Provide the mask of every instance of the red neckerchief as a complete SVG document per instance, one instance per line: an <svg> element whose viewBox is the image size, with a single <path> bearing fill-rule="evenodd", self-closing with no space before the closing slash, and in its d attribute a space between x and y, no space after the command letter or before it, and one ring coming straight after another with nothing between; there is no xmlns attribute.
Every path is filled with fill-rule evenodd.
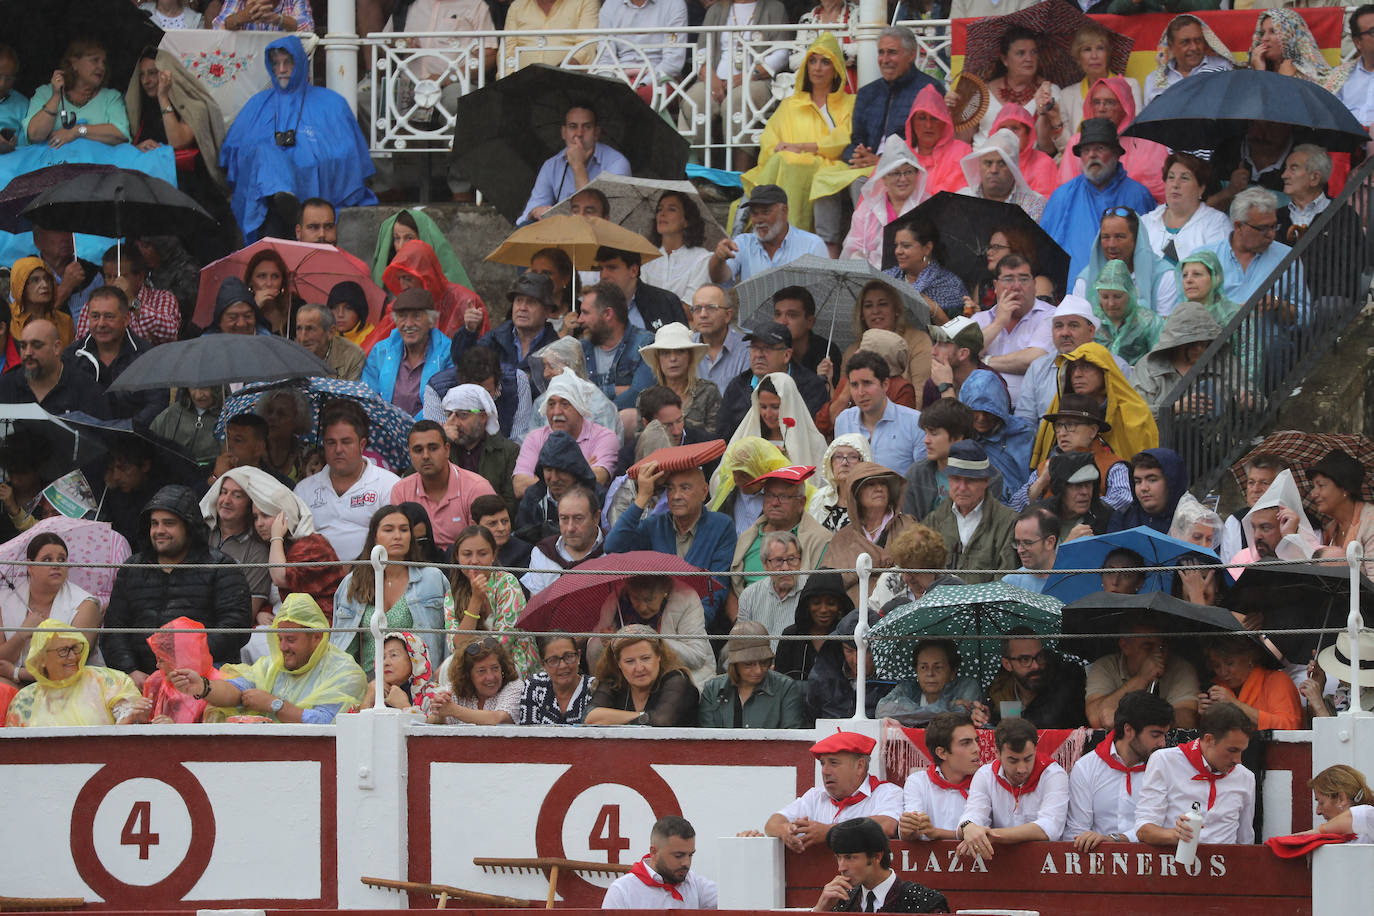
<svg viewBox="0 0 1374 916"><path fill-rule="evenodd" d="M1216 783L1230 774L1224 773L1220 774L1213 772L1203 757L1200 748L1200 739L1196 739L1178 747L1180 751L1197 772L1192 778L1193 781L1207 781L1209 788L1207 811L1212 808L1216 799Z"/></svg>
<svg viewBox="0 0 1374 916"><path fill-rule="evenodd" d="M936 765L930 765L927 769L928 778L934 786L940 789L957 791L967 800L972 777L966 777L961 783L952 783L945 779Z"/></svg>
<svg viewBox="0 0 1374 916"><path fill-rule="evenodd" d="M1132 773L1143 772L1146 768L1146 763L1128 766L1113 757L1111 752L1113 747L1114 737L1114 731L1110 731L1096 748L1096 753L1108 767L1114 770L1125 773L1126 787L1128 795L1132 795Z"/></svg>
<svg viewBox="0 0 1374 916"><path fill-rule="evenodd" d="M859 804L871 795L872 791L880 784L880 780L875 776L868 776L868 782L869 794L857 791L848 797L842 800L838 800L830 796L830 801L837 807L837 815L846 808L850 806Z"/></svg>
<svg viewBox="0 0 1374 916"><path fill-rule="evenodd" d="M632 867L631 873L641 881L644 885L665 890L676 900L683 901L684 899L677 887L657 879L651 875L645 863L650 856L646 855Z"/></svg>
<svg viewBox="0 0 1374 916"><path fill-rule="evenodd" d="M1012 795L1014 800L1014 807L1018 804L1021 797L1032 792L1037 788L1040 777L1048 766L1053 762L1050 758L1037 753L1033 769L1026 781L1020 786L1013 786L1004 778L1000 774L1000 760L992 762L992 772L996 782Z"/></svg>

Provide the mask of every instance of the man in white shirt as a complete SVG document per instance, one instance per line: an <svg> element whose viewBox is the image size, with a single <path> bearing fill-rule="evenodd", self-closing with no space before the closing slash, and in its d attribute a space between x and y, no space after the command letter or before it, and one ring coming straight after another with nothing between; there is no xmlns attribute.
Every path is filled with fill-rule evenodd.
<svg viewBox="0 0 1374 916"><path fill-rule="evenodd" d="M594 493L584 485L574 485L568 489L558 501L559 536L544 538L535 544L529 560L529 570L521 578L521 582L532 596L538 593L558 579L562 570L573 568L604 553L604 539L599 524L598 502Z"/></svg>
<svg viewBox="0 0 1374 916"><path fill-rule="evenodd" d="M618 878L607 891L602 904L602 909L626 909L647 910L670 909L717 909L717 884L690 871L695 851L695 831L690 822L679 816L665 816L656 822L651 831L649 852L634 865L629 873Z"/></svg>
<svg viewBox="0 0 1374 916"><path fill-rule="evenodd" d="M986 861L993 859L995 846L1056 839L1062 835L1067 814L1068 794L1068 775L1059 764L1038 753L1038 732L1030 721L1015 717L1002 720L993 733L998 759L982 766L972 780L963 819L957 830L960 856L979 856Z"/></svg>
<svg viewBox="0 0 1374 916"><path fill-rule="evenodd" d="M1193 836L1192 828L1181 818L1197 802L1205 818L1200 837L1202 843L1247 844L1255 842L1253 825L1256 787L1255 775L1240 762L1254 732L1254 724L1236 704L1223 702L1210 707L1200 718L1201 737L1178 747L1161 750L1150 757L1136 803L1135 824L1139 842L1168 847Z"/></svg>
<svg viewBox="0 0 1374 916"><path fill-rule="evenodd" d="M1150 755L1162 748L1173 719L1173 707L1166 701L1143 690L1125 694L1116 707L1113 728L1091 754L1081 757L1070 774L1068 815L1062 841L1071 841L1080 852L1092 851L1105 841L1136 842L1135 818L1136 794Z"/></svg>
<svg viewBox="0 0 1374 916"><path fill-rule="evenodd" d="M824 842L829 827L835 823L857 817L872 817L880 824L886 835L895 837L902 804L902 789L869 774L870 756L876 743L875 739L861 734L840 731L813 745L810 750L820 766L823 787L815 787L768 818L763 835L779 837L791 851L799 853Z"/></svg>
<svg viewBox="0 0 1374 916"><path fill-rule="evenodd" d="M934 764L908 775L903 792L903 813L899 822L900 837L905 840L955 840L958 826L962 819L973 776L980 767L980 753L975 725L967 713L952 712L936 715L926 727L924 733L927 750Z"/></svg>
<svg viewBox="0 0 1374 916"><path fill-rule="evenodd" d="M339 400L325 408L319 420L326 467L297 484L295 491L310 509L314 517L316 531L325 536L341 559L350 560L358 558L363 549L370 520L375 511L388 504L392 488L400 481L397 476L364 456L371 422L364 410L353 401Z"/></svg>
<svg viewBox="0 0 1374 916"><path fill-rule="evenodd" d="M1366 4L1356 8L1349 18L1350 37L1358 55L1339 66L1333 71L1328 85L1361 125L1369 126L1374 123L1374 5Z"/></svg>
<svg viewBox="0 0 1374 916"><path fill-rule="evenodd" d="M997 302L993 309L977 313L973 319L983 328L984 340L983 358L988 367L997 372L1006 382L1011 403L1016 404L1023 379L1031 364L1054 348L1050 331L1055 307L1035 297L1034 276L1030 263L1020 254L1004 255L995 268L995 287Z"/></svg>
<svg viewBox="0 0 1374 916"><path fill-rule="evenodd" d="M662 84L677 79L682 73L688 46L687 37L683 31L688 25L688 12L684 0L608 0L600 7L598 25L602 30L633 28L645 28L644 34L606 36L599 64L609 67L618 61L628 74L635 77L634 87L647 91L651 76L641 71L647 68L654 72Z"/></svg>

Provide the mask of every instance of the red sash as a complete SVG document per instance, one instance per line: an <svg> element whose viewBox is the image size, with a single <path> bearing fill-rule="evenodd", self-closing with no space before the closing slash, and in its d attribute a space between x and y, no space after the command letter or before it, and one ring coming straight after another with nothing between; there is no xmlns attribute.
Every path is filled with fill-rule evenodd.
<svg viewBox="0 0 1374 916"><path fill-rule="evenodd" d="M1018 804L1021 797L1032 792L1037 788L1039 780L1045 770L1053 761L1044 755L1037 754L1032 772L1025 782L1020 786L1013 786L1005 778L1000 775L1000 760L992 763L992 772L997 783L1012 795L1015 801L1014 806Z"/></svg>
<svg viewBox="0 0 1374 916"><path fill-rule="evenodd" d="M931 764L927 769L928 778L935 787L944 790L958 791L964 798L968 798L972 777L967 777L960 783L951 783L943 777L938 767Z"/></svg>
<svg viewBox="0 0 1374 916"><path fill-rule="evenodd" d="M1207 811L1212 808L1216 799L1216 783L1230 774L1213 772L1202 756L1200 748L1200 738L1194 740L1178 747L1197 772L1192 778L1193 781L1207 781L1209 790L1207 805Z"/></svg>
<svg viewBox="0 0 1374 916"><path fill-rule="evenodd" d="M1143 772L1147 765L1143 763L1132 766L1128 766L1113 757L1111 752L1113 747L1114 737L1114 731L1110 731L1106 736L1096 747L1095 752L1110 769L1125 773L1126 787L1128 795L1132 795L1132 773Z"/></svg>
<svg viewBox="0 0 1374 916"><path fill-rule="evenodd" d="M630 873L640 880L644 885L665 890L676 900L683 901L683 896L675 885L668 884L653 877L644 862L649 858L646 855L633 866Z"/></svg>
<svg viewBox="0 0 1374 916"><path fill-rule="evenodd" d="M843 800L837 800L830 796L830 801L837 807L837 815L846 808L860 803L870 796L880 783L878 778L870 775L868 778L868 784L869 792L867 794L857 791Z"/></svg>

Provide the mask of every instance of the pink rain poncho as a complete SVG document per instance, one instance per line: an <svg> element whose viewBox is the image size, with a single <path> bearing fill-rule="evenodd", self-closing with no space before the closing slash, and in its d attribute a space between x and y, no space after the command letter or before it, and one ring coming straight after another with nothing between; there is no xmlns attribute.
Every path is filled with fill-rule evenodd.
<svg viewBox="0 0 1374 916"><path fill-rule="evenodd" d="M942 191L959 192L966 184L960 160L971 151L970 145L955 138L953 121L942 95L934 86L928 85L919 92L906 121L906 139L908 146L915 150L920 163L927 172L925 192L930 197ZM929 154L922 154L912 127L912 119L919 113L924 113L941 122L944 126Z"/></svg>
<svg viewBox="0 0 1374 916"><path fill-rule="evenodd" d="M167 675L175 669L190 669L212 680L219 679L219 672L215 670L202 624L183 616L170 621L146 639L157 660L157 669L144 683L143 696L154 703L150 714L152 720L164 715L179 724L198 723L201 719L207 703L179 691L168 682ZM195 629L203 632L189 633L164 632L178 629Z"/></svg>
<svg viewBox="0 0 1374 916"><path fill-rule="evenodd" d="M1019 141L1018 167L1032 190L1048 199L1060 183L1059 173L1053 158L1035 146L1035 121L1022 105L1007 102L1002 108L994 122L990 136L1003 128L1011 129ZM1016 129L1014 125L1025 125L1025 132Z"/></svg>

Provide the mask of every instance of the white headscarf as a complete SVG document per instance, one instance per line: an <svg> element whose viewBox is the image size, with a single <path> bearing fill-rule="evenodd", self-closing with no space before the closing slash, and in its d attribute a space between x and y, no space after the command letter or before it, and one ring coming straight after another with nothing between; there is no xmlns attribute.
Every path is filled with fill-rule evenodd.
<svg viewBox="0 0 1374 916"><path fill-rule="evenodd" d="M269 515L284 514L290 538L298 539L314 533L315 529L312 511L295 493L266 472L254 467L239 467L228 470L216 480L200 503L201 514L211 530L217 527L217 502L225 479L232 480L245 490L257 510Z"/></svg>
<svg viewBox="0 0 1374 916"><path fill-rule="evenodd" d="M868 198L881 194L886 194L886 186L880 179L888 173L903 165L909 165L918 171L917 184L910 197L913 205L918 204L926 198L926 186L928 171L919 161L915 152L906 143L900 134L889 134L884 142L878 162L874 167L871 177L865 185L860 198Z"/></svg>
<svg viewBox="0 0 1374 916"><path fill-rule="evenodd" d="M486 414L486 433L491 436L499 432L499 420L496 406L489 392L483 387L473 384L463 384L450 389L444 396L441 406L444 411L481 410Z"/></svg>
<svg viewBox="0 0 1374 916"><path fill-rule="evenodd" d="M818 476L825 482L819 486L808 502L807 510L818 521L824 521L829 509L838 503L839 495L831 462L834 454L839 448L847 446L856 450L860 454L862 462L872 462L873 458L870 444L864 436L856 433L838 435L824 453L821 463L817 467Z"/></svg>
<svg viewBox="0 0 1374 916"><path fill-rule="evenodd" d="M569 402L585 420L591 420L591 410L581 383L587 380L581 379L570 367L565 367L551 380L545 395L544 403L540 407L540 412L547 420L547 403L549 397L559 397Z"/></svg>
<svg viewBox="0 0 1374 916"><path fill-rule="evenodd" d="M819 466L826 450L825 439L816 427L806 404L790 375L783 371L767 375L780 399L779 422L784 452L793 465ZM764 438L759 415L759 391L756 386L751 397L751 407L739 424L730 440L730 445L748 436ZM790 419L794 422L790 429L785 421Z"/></svg>
<svg viewBox="0 0 1374 916"><path fill-rule="evenodd" d="M982 144L963 157L960 161L961 168L970 189L977 191L981 183L979 164L981 157L989 153L998 153L1014 175L1016 189L1023 194L1028 193L1032 190L1026 181L1019 167L1020 141L1010 129L1004 127L987 137Z"/></svg>
<svg viewBox="0 0 1374 916"><path fill-rule="evenodd" d="M1277 545L1276 556L1280 559L1310 559L1320 545L1320 541L1307 518L1299 491L1291 471L1286 469L1276 476L1273 482L1242 520L1251 549L1258 555L1253 527L1253 515L1258 511L1282 507L1291 510L1298 518L1298 531L1294 534L1284 536Z"/></svg>

